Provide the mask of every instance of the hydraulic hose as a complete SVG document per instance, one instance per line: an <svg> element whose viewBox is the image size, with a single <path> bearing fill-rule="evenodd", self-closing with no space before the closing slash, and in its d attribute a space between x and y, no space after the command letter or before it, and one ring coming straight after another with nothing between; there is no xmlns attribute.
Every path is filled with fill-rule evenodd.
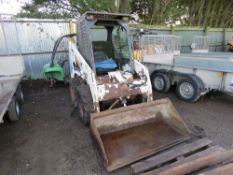
<svg viewBox="0 0 233 175"><path fill-rule="evenodd" d="M50 67L51 65L51 67L55 65L54 64L55 55L60 44L64 37L65 38L70 38L76 36L76 33L72 33L74 34L70 34L64 35L62 36L57 39L53 48L51 59Z"/></svg>
<svg viewBox="0 0 233 175"><path fill-rule="evenodd" d="M131 83L127 83L130 88L135 88L140 87L146 84L147 82L147 76L146 75L142 75L141 78L142 78L143 76L144 80L143 82L139 84ZM124 76L125 73L133 73L130 71L124 71L123 76L123 77L127 82L127 78L125 77Z"/></svg>
<svg viewBox="0 0 233 175"><path fill-rule="evenodd" d="M140 83L141 84L128 83L129 87L134 88L140 87L146 84L147 82L147 77L144 75L143 74L144 78L144 82Z"/></svg>

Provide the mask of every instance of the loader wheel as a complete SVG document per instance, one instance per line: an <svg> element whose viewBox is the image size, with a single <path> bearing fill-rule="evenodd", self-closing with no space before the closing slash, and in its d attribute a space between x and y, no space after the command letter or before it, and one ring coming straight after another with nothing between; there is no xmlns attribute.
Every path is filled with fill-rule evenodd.
<svg viewBox="0 0 233 175"><path fill-rule="evenodd" d="M8 115L9 119L11 122L15 122L19 120L21 115L21 108L19 103L16 97L13 97L9 105L8 110Z"/></svg>
<svg viewBox="0 0 233 175"><path fill-rule="evenodd" d="M196 79L183 79L179 81L176 87L176 91L177 95L180 99L185 101L188 102L196 102L200 97L199 85L197 81L194 80Z"/></svg>
<svg viewBox="0 0 233 175"><path fill-rule="evenodd" d="M88 85L84 84L81 84L77 86L77 97L76 95L77 101L77 107L78 115L82 123L86 126L88 126L90 122L90 114L93 108L93 103L91 93Z"/></svg>
<svg viewBox="0 0 233 175"><path fill-rule="evenodd" d="M170 80L168 76L162 73L157 73L152 76L152 81L151 79L153 89L159 92L164 92L164 93L168 91L169 90L171 85Z"/></svg>
<svg viewBox="0 0 233 175"><path fill-rule="evenodd" d="M84 107L82 103L83 102L78 102L78 108L77 106L78 110L77 108L78 112L78 115L82 123L86 126L88 126L90 122L90 113L87 112Z"/></svg>

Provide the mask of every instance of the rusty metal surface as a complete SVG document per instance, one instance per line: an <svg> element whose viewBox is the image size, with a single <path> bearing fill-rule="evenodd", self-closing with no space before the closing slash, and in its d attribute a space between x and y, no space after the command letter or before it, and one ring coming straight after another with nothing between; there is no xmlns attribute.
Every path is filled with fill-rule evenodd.
<svg viewBox="0 0 233 175"><path fill-rule="evenodd" d="M120 71L117 71L113 72L109 72L108 75L98 76L97 75L97 79L98 88L104 93L101 93L99 100L103 101L115 99L119 98L123 98L127 97L134 96L141 94L143 95L143 94L142 90L138 87L139 88L131 88L129 87L129 83L131 83L134 81L140 81L140 78L136 77L133 77L133 74L127 74L123 76L121 72Z"/></svg>
<svg viewBox="0 0 233 175"><path fill-rule="evenodd" d="M123 83L124 84L105 84L104 87L106 93L105 94L103 97L104 100L109 100L122 97L132 96L140 94L142 94L142 93L139 88L137 88L133 89L129 88L127 84Z"/></svg>
<svg viewBox="0 0 233 175"><path fill-rule="evenodd" d="M109 83L111 82L110 77L107 75L103 75L105 76L97 76L96 79L98 85Z"/></svg>
<svg viewBox="0 0 233 175"><path fill-rule="evenodd" d="M103 143L105 148L106 153L109 163L108 167L111 169L115 166L119 166L126 163L127 164L134 161L136 159L138 159L150 154L152 152L156 152L162 149L164 149L172 145L180 142L184 140L184 137L179 133L168 125L162 120L158 120L151 123L149 123L139 126L112 133L103 135L101 137Z"/></svg>
<svg viewBox="0 0 233 175"><path fill-rule="evenodd" d="M153 102L130 106L125 108L121 108L103 112L91 115L91 131L100 149L105 162L106 167L109 172L150 155L186 140L189 139L189 130L173 107L171 103L168 99L164 99Z"/></svg>
<svg viewBox="0 0 233 175"><path fill-rule="evenodd" d="M105 75L97 76L96 78L98 86L99 85L105 84L108 83L113 83L111 84L118 83L123 83L118 80L123 78L121 75L114 76L115 72L109 72L110 75ZM133 82L134 78L133 79L133 74L128 74L128 75L124 77L126 81L124 82L131 82L129 83ZM120 71L116 71L117 74Z"/></svg>

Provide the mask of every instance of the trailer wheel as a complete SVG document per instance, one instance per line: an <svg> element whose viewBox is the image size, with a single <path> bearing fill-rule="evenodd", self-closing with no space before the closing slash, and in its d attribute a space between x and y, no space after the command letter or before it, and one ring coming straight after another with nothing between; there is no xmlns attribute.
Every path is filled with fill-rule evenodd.
<svg viewBox="0 0 233 175"><path fill-rule="evenodd" d="M9 119L11 122L15 122L19 120L21 115L21 108L19 103L16 97L13 97L9 105L8 110L8 115Z"/></svg>
<svg viewBox="0 0 233 175"><path fill-rule="evenodd" d="M196 102L200 97L199 85L197 81L194 79L183 79L179 81L176 87L176 91L177 95L180 99L185 101L188 102Z"/></svg>
<svg viewBox="0 0 233 175"><path fill-rule="evenodd" d="M82 84L81 84L77 86L77 107L78 115L82 123L86 126L88 126L90 122L90 114L92 110L93 104L91 93L88 85Z"/></svg>
<svg viewBox="0 0 233 175"><path fill-rule="evenodd" d="M15 95L17 100L20 105L22 105L24 101L24 95L22 91L21 85L19 85L16 91L16 94Z"/></svg>
<svg viewBox="0 0 233 175"><path fill-rule="evenodd" d="M170 88L171 85L170 80L168 76L162 73L157 73L153 75L152 78L152 85L153 89L159 92L167 92Z"/></svg>

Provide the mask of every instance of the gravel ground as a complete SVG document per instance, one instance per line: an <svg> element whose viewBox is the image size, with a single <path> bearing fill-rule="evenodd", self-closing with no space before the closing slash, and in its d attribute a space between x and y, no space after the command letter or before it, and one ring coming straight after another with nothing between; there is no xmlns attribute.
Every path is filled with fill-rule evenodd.
<svg viewBox="0 0 233 175"><path fill-rule="evenodd" d="M108 175L104 168L100 157L90 138L89 129L83 126L80 122L77 117L71 117L71 107L68 88L59 85L53 88L48 88L46 83L35 81L25 83L23 90L26 95L26 99L22 108L23 116L22 121L15 123L6 122L0 125L0 174L3 175L68 175L76 174L85 175ZM177 110L185 121L191 127L197 126L204 129L207 136L213 140L215 144L228 148L233 147L233 97L228 96L220 93L212 93L206 96L197 103L193 104L186 103L179 100L175 97L174 88L167 94L161 94L155 93L155 98L157 99L165 97L169 97L173 102ZM112 173L113 175L130 174L129 168L124 168Z"/></svg>

